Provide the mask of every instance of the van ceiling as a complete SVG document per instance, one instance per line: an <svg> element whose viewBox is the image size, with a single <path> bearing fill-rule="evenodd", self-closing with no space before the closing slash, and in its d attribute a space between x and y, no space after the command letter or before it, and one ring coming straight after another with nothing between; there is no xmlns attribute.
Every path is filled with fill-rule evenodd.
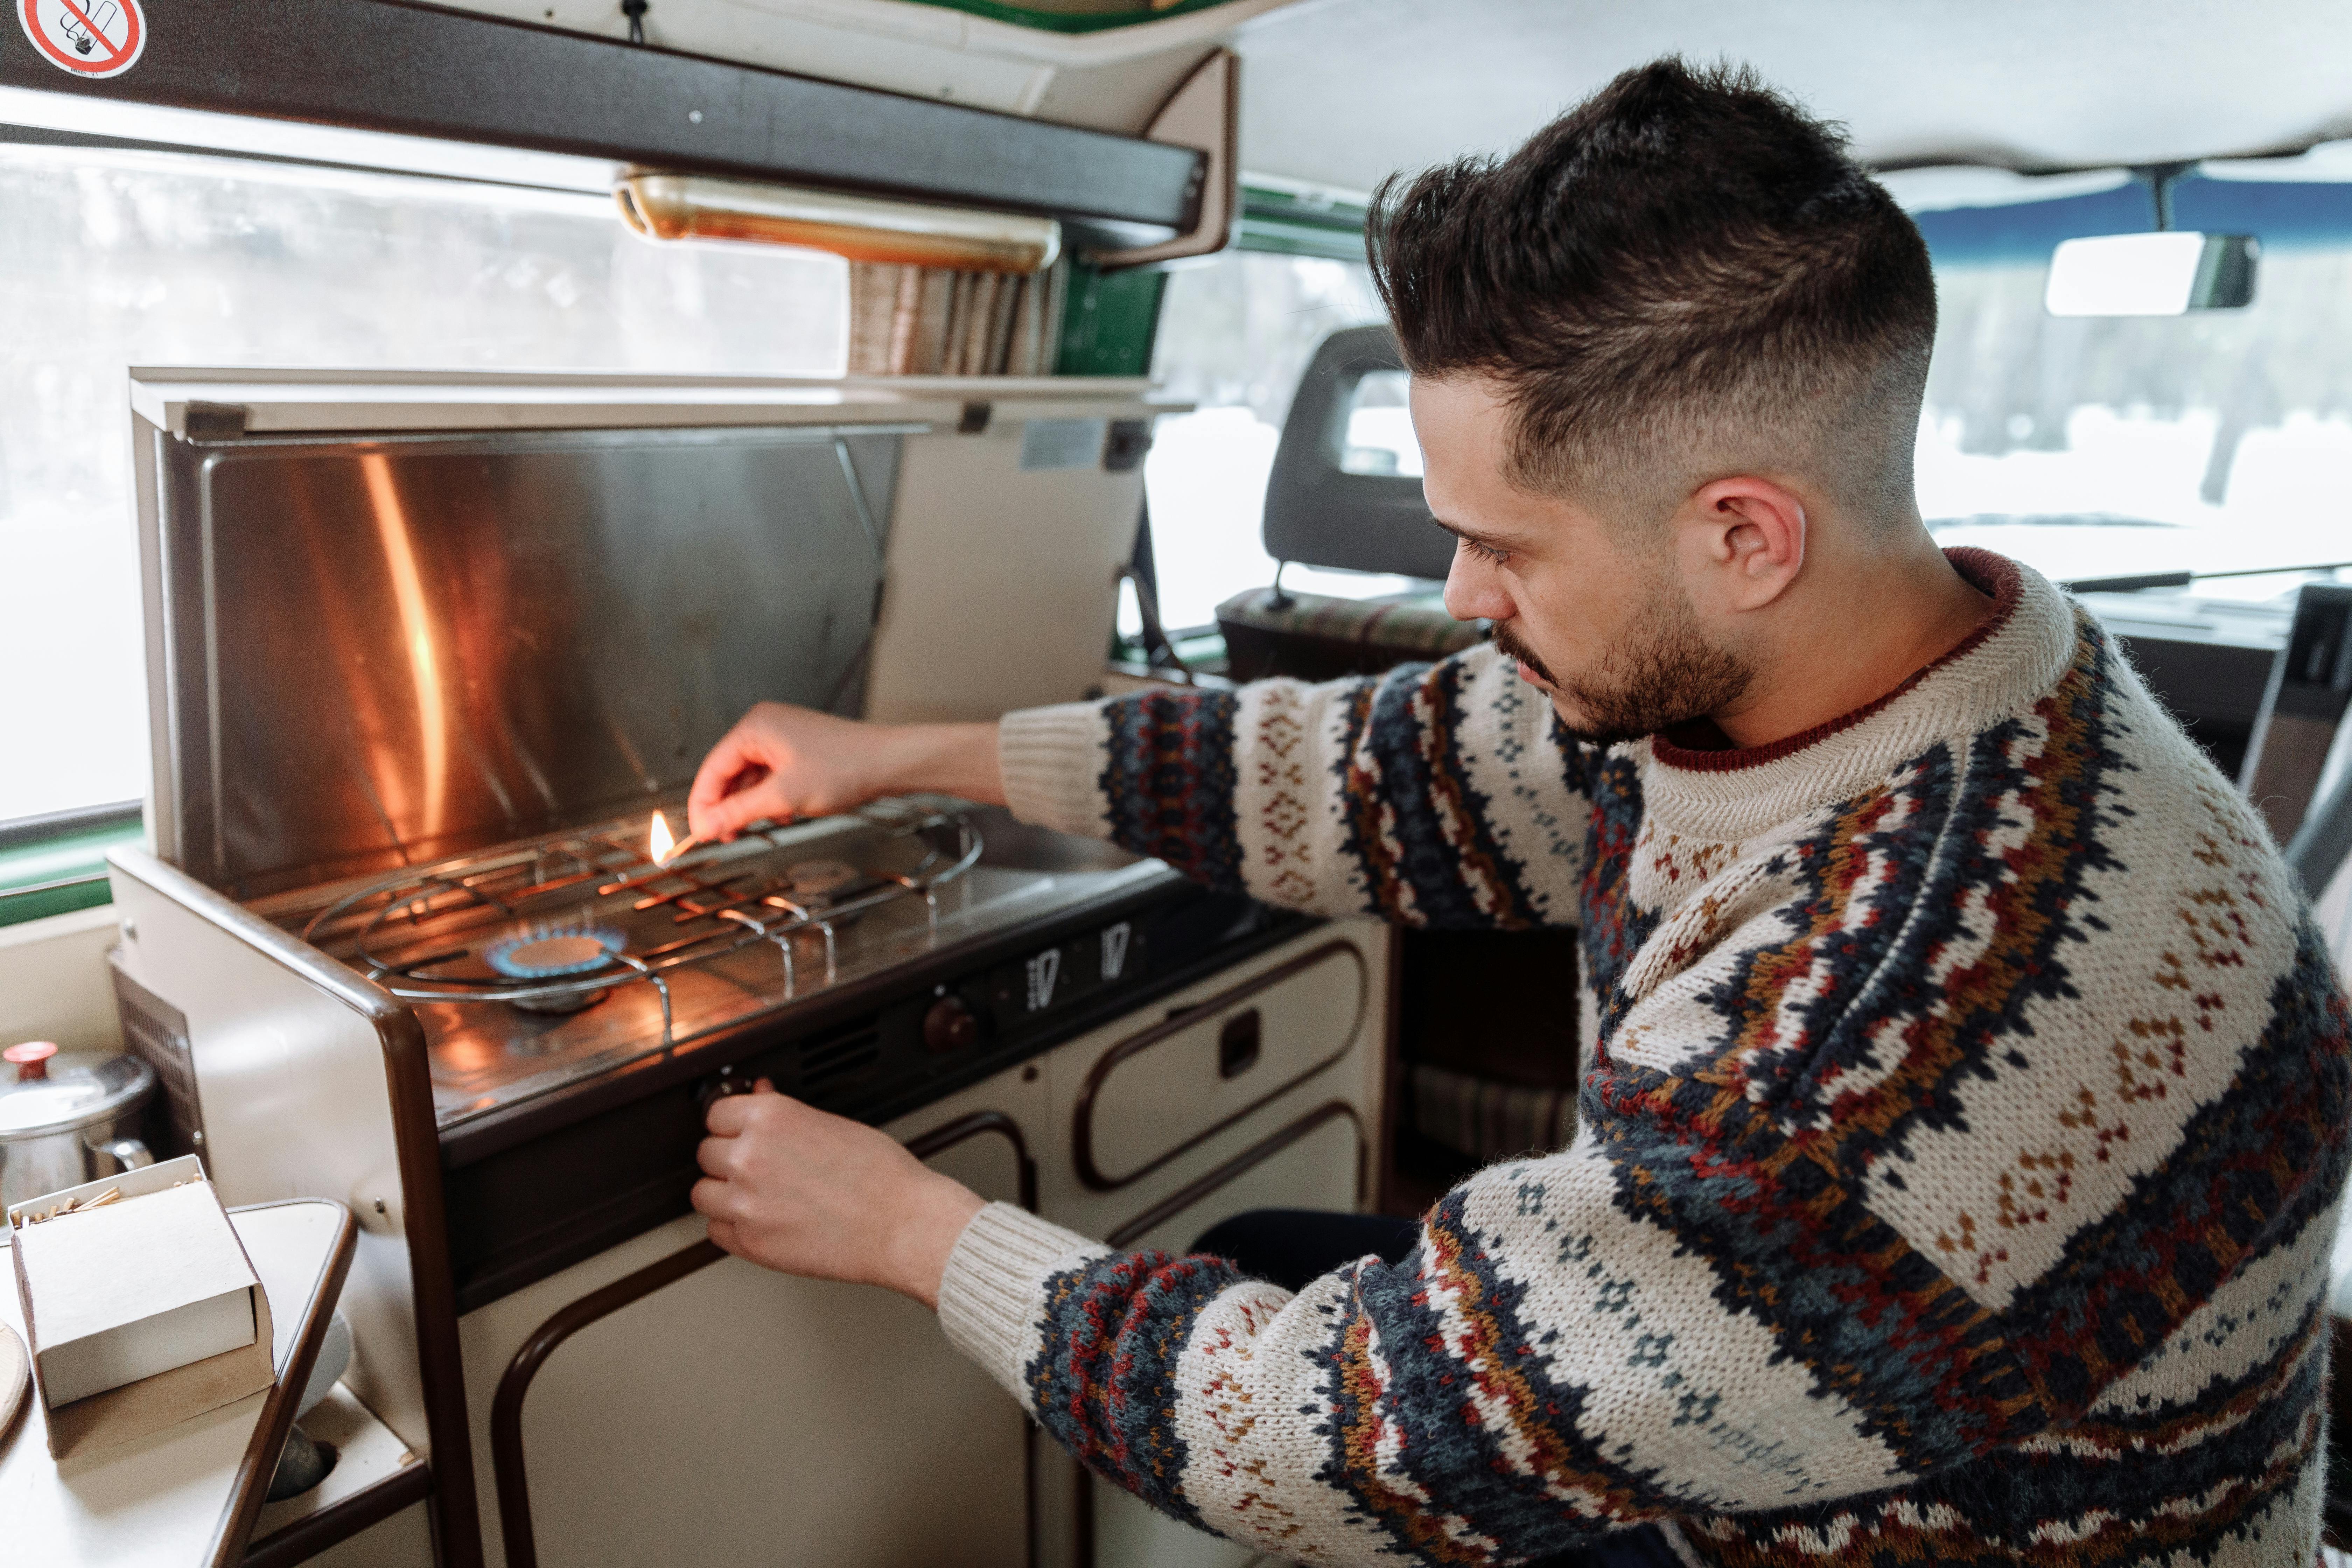
<svg viewBox="0 0 2352 1568"><path fill-rule="evenodd" d="M1244 55L1243 162L1249 170L1347 190L1366 191L1386 175L1467 153L1506 150L1624 68L1667 52L1746 61L1821 114L1847 122L1860 155L1880 165L1983 161L2027 170L2105 165L2294 149L2352 131L2352 7L2336 0L1307 0L1245 23L1235 39Z"/></svg>

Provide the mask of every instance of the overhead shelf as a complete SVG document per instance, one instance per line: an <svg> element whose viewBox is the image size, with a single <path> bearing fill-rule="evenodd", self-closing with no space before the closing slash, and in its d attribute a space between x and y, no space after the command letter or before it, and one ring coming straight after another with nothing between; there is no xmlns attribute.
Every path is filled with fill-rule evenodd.
<svg viewBox="0 0 2352 1568"><path fill-rule="evenodd" d="M1189 231L1197 219L1208 160L1201 151L399 0L182 0L158 11L136 68L110 79L77 80L23 47L0 47L0 85L95 99L299 121L583 157L661 171L706 173L1055 216L1097 247L1150 245Z"/></svg>

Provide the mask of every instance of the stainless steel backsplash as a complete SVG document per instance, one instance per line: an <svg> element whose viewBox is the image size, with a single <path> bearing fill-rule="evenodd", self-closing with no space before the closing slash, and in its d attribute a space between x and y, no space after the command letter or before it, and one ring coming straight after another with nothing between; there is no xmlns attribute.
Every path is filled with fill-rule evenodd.
<svg viewBox="0 0 2352 1568"><path fill-rule="evenodd" d="M143 534L152 662L164 677L156 774L161 836L185 870L242 899L574 824L683 789L706 750L751 702L774 697L854 713L878 595L900 437L895 433L768 428L194 442L158 435L158 495Z"/></svg>

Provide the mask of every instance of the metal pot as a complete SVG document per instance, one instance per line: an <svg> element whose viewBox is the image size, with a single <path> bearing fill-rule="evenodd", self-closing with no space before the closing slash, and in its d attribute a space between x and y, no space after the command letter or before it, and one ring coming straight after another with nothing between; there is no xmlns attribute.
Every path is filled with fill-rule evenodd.
<svg viewBox="0 0 2352 1568"><path fill-rule="evenodd" d="M0 1084L0 1204L13 1204L153 1163L152 1154L138 1132L157 1083L152 1066L134 1057L59 1052L50 1042L29 1042L0 1051L0 1058L15 1069L1 1068Z"/></svg>

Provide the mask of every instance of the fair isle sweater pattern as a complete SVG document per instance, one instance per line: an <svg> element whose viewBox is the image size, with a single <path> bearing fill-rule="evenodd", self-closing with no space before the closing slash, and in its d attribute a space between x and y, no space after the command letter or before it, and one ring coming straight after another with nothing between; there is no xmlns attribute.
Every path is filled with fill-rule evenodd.
<svg viewBox="0 0 2352 1568"><path fill-rule="evenodd" d="M982 1211L950 1259L940 1309L947 1331L1091 1467L1165 1510L1286 1560L1490 1563L1549 1554L1654 1520L1697 1559L1733 1564L2312 1563L2318 1539L2327 1270L2352 1102L2342 987L2259 820L2157 706L2102 630L2036 575L1992 555L1954 552L1997 605L1982 631L1891 697L1811 736L1751 752L1692 753L1657 740L1596 752L1565 742L1544 705L1486 648L1367 681L1125 699L1009 719L1003 760L1021 815L1164 857L1201 878L1299 908L1445 925L1579 924L1592 1058L1570 1146L1486 1169L1443 1199L1401 1267L1367 1259L1291 1297L1210 1258L1113 1253L1002 1205Z"/></svg>

